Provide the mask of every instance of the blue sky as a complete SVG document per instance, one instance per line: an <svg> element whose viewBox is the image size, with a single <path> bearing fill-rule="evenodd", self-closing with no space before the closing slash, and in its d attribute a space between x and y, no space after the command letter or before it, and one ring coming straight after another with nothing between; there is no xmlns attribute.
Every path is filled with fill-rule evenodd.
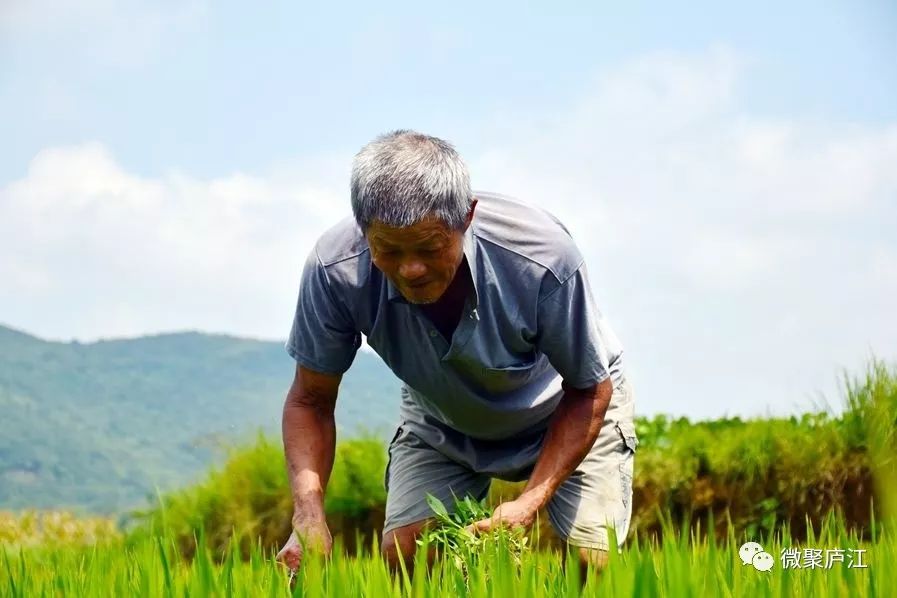
<svg viewBox="0 0 897 598"><path fill-rule="evenodd" d="M891 2L752 3L736 8L703 1L675 8L659 3L574 3L528 8L518 3L476 3L302 6L293 2L247 9L245 3L175 2L13 2L0 6L0 244L0 322L49 338L83 340L189 328L275 339L288 332L302 259L319 233L348 211L348 175L352 154L378 133L405 126L452 140L468 161L475 187L503 191L545 205L566 221L586 254L598 298L625 345L643 413L664 412L700 416L800 412L823 394L836 403L839 368L857 369L871 353L895 359L897 289L897 7Z"/></svg>

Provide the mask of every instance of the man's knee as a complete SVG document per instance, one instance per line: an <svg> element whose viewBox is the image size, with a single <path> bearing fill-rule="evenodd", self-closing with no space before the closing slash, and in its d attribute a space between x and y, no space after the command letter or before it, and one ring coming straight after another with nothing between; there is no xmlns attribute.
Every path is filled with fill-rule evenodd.
<svg viewBox="0 0 897 598"><path fill-rule="evenodd" d="M430 520L423 520L400 527L395 528L384 533L381 548L381 553L383 557L391 567L397 567L400 558L404 559L407 565L414 555L417 547L416 541Z"/></svg>

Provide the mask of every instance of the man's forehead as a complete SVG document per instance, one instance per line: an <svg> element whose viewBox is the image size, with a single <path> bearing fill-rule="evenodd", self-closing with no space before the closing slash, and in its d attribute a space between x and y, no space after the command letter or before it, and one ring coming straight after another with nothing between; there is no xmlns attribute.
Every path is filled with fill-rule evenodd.
<svg viewBox="0 0 897 598"><path fill-rule="evenodd" d="M396 242L408 242L440 237L447 237L451 235L451 229L437 218L431 215L413 225L402 227L393 227L376 220L372 221L367 230L366 236L372 240Z"/></svg>

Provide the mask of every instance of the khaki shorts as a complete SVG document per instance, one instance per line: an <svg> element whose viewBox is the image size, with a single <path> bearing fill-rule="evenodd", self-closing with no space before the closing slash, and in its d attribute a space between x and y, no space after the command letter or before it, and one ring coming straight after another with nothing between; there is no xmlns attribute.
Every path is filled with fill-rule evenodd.
<svg viewBox="0 0 897 598"><path fill-rule="evenodd" d="M634 456L638 443L631 417L618 421L610 411L593 447L573 473L563 482L547 505L550 522L560 537L575 546L608 550L609 527L615 528L618 547L622 546L628 532L632 509L631 499ZM387 494L384 537L393 530L434 516L425 499L428 493L438 498L449 508L455 496L462 498L468 494L482 501L487 495L492 478L450 459L431 447L404 426L400 426L389 448L389 458L385 479ZM627 382L614 392L632 392Z"/></svg>

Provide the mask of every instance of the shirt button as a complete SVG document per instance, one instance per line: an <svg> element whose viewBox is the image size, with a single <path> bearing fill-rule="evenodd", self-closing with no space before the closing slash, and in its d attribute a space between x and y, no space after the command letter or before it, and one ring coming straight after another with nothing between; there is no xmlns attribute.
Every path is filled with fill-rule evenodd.
<svg viewBox="0 0 897 598"><path fill-rule="evenodd" d="M438 333L437 332L436 330L432 330L431 328L430 332L430 336L432 337L436 337Z"/></svg>

